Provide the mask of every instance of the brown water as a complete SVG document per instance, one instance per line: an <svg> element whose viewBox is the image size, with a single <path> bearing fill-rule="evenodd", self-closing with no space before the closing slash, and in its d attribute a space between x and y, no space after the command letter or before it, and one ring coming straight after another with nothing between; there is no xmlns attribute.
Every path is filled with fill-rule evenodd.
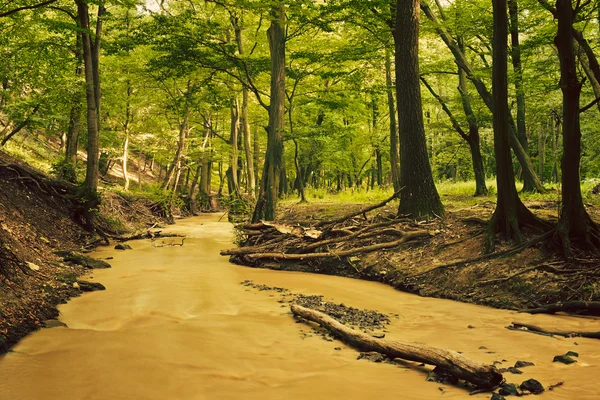
<svg viewBox="0 0 600 400"><path fill-rule="evenodd" d="M390 324L387 338L451 348L481 362L505 361L502 366L512 366L516 360L533 361L537 366L524 368L522 375L505 374L509 382L519 383L532 376L547 386L564 380L565 385L543 395L544 399L599 399L597 378L600 374L600 341L589 339L557 339L503 329L513 320L537 324L545 327L581 330L600 330L600 321L580 318L525 315L444 300L423 298L399 292L381 284L337 277L246 268L229 264L226 258L219 256L219 250L231 246L231 224L217 222L219 216L207 215L185 220L168 229L188 235L184 246L155 248L149 240L132 242L133 251L99 250L97 257L113 256L112 269L93 271L93 280L105 283L106 291L86 294L60 307L61 318L70 328L44 329L27 337L0 361L0 399L22 400L39 399L161 399L445 399L490 398L489 394L470 396L463 389L425 381L425 369L355 360L358 353L338 342L327 342L318 337L301 338L300 330L306 327L294 321L272 292L249 291L238 283L247 279L263 284L280 286L306 294L321 294L332 300L356 307L401 315ZM552 362L553 357L569 350L580 352L579 362L570 366Z"/></svg>

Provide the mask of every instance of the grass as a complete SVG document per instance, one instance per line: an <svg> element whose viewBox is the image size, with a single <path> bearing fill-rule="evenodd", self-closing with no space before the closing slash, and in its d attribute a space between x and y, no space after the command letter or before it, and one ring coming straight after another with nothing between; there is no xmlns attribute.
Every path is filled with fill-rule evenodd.
<svg viewBox="0 0 600 400"><path fill-rule="evenodd" d="M456 182L446 181L435 184L445 206L451 208L469 207L486 202L496 202L496 179L490 179L486 181L489 193L485 196L474 197L475 189L475 181ZM340 204L375 203L382 201L392 195L393 191L392 187L384 187L371 190L361 189L351 189L335 193L330 192L325 189L306 188L306 197L309 202L320 203L336 203ZM560 202L561 198L560 191L560 184L544 184L549 191L543 194L539 193L520 193L520 198L524 201L549 201ZM600 207L600 195L594 195L590 192L600 181L600 179L592 179L583 182L581 187L584 203ZM295 194L280 203L285 204L295 203L299 200ZM522 182L517 182L516 187L519 192L522 188Z"/></svg>

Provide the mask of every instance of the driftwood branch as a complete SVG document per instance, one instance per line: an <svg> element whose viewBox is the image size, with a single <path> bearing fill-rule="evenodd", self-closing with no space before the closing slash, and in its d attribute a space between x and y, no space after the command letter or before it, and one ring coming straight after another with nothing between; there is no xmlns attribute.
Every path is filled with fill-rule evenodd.
<svg viewBox="0 0 600 400"><path fill-rule="evenodd" d="M586 315L591 315L600 316L600 302L596 301L592 301L588 302L584 301L566 301L568 302L563 302L531 309L521 310L521 312L532 314L554 314L558 312L577 313L585 312Z"/></svg>
<svg viewBox="0 0 600 400"><path fill-rule="evenodd" d="M334 252L314 253L310 254L282 253L281 252L259 253L248 254L248 257L259 259L269 258L273 259L296 260L304 260L328 258L336 258L385 249L395 247L405 242L419 238L426 237L432 235L427 231L415 231L406 233L399 239L395 241L375 244L368 246ZM223 250L220 255L230 255L228 250Z"/></svg>
<svg viewBox="0 0 600 400"><path fill-rule="evenodd" d="M332 225L338 223L343 222L349 219L358 215L365 214L368 212L384 206L388 203L394 199L398 197L402 189L395 192L392 196L381 202L377 204L369 206L336 219L326 221L322 221L317 224L316 227L322 227L328 225Z"/></svg>
<svg viewBox="0 0 600 400"><path fill-rule="evenodd" d="M153 247L164 247L183 246L184 244L185 237L184 236L181 240L181 243L172 243L174 242L169 243L165 243L159 244L157 245L153 243Z"/></svg>
<svg viewBox="0 0 600 400"><path fill-rule="evenodd" d="M362 351L375 351L386 355L391 358L396 358L433 365L454 376L472 383L481 388L493 388L499 385L503 380L503 376L494 366L481 364L469 359L454 351L434 347L409 344L375 338L367 334L354 330L344 325L323 313L297 305L291 305L292 313L305 319L319 324L337 336L343 341Z"/></svg>
<svg viewBox="0 0 600 400"><path fill-rule="evenodd" d="M510 326L507 327L507 329L511 330L534 333L540 334L548 336L560 336L568 338L577 337L591 338L596 339L600 339L600 332L580 331L551 331L534 325L516 322L512 322Z"/></svg>

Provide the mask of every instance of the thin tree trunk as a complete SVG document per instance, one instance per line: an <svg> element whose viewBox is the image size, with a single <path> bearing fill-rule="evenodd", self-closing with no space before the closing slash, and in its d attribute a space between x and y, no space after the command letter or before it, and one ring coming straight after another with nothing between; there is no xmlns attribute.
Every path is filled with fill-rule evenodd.
<svg viewBox="0 0 600 400"><path fill-rule="evenodd" d="M271 18L271 25L267 31L271 58L271 78L268 135L267 148L260 193L252 218L253 223L262 219L271 221L275 218L275 214L279 191L281 172L283 168L283 146L285 99L285 17L285 8L282 4L271 8L270 14Z"/></svg>
<svg viewBox="0 0 600 400"><path fill-rule="evenodd" d="M72 100L72 104L69 117L69 124L67 132L65 151L65 161L69 168L74 172L77 164L77 155L79 136L81 125L82 99L80 91L76 91L73 95ZM81 34L77 34L76 47L75 52L78 64L75 72L77 77L83 77L82 39ZM75 183L76 178L76 174L70 174L73 175L65 178Z"/></svg>
<svg viewBox="0 0 600 400"><path fill-rule="evenodd" d="M545 130L544 123L540 122L538 133L538 174L543 183L544 174L545 152Z"/></svg>
<svg viewBox="0 0 600 400"><path fill-rule="evenodd" d="M237 98L232 98L232 104L230 109L231 113L230 137L231 153L229 166L227 175L228 177L228 183L229 195L239 195L238 168L239 149L238 148L239 120L239 107Z"/></svg>
<svg viewBox="0 0 600 400"><path fill-rule="evenodd" d="M125 137L123 148L122 165L124 182L124 186L123 190L128 192L130 182L127 170L128 164L128 156L129 138L129 134L126 130Z"/></svg>
<svg viewBox="0 0 600 400"><path fill-rule="evenodd" d="M573 42L575 54L577 54L581 65L589 81L594 93L595 98L600 98L600 84L594 73L591 68L589 59L587 55L581 48L577 42ZM600 111L600 101L596 104L599 111Z"/></svg>
<svg viewBox="0 0 600 400"><path fill-rule="evenodd" d="M173 161L167 170L166 175L161 188L164 190L168 189L172 182L173 181L174 175L181 166L181 160L184 156L186 141L186 137L188 129L189 120L190 112L190 106L188 100L186 99L184 111L183 119L179 127L179 134L177 147L175 155ZM188 91L186 95L190 95L190 81L188 81Z"/></svg>
<svg viewBox="0 0 600 400"><path fill-rule="evenodd" d="M245 85L242 89L242 101L241 108L240 125L242 134L245 157L245 161L247 184L246 188L248 193L254 196L256 183L255 176L255 165L252 153L252 141L248 116L248 102L249 94L248 89ZM245 53L243 42L243 37L242 33L243 27L240 20L236 17L233 22L239 56L243 57Z"/></svg>
<svg viewBox="0 0 600 400"><path fill-rule="evenodd" d="M519 25L518 4L517 0L508 0L508 5L510 20L511 50L511 57L514 73L514 83L516 92L517 114L517 136L525 152L529 155L528 146L528 140L526 132L525 95L523 81L523 72L521 58L521 53L519 39ZM535 186L530 175L525 173L523 176L523 192L535 192Z"/></svg>
<svg viewBox="0 0 600 400"><path fill-rule="evenodd" d="M396 120L396 110L394 96L394 85L392 81L391 56L390 50L386 45L385 76L386 74L386 87L389 115L390 141L390 160L392 181L395 193L400 189L400 158L399 139Z"/></svg>

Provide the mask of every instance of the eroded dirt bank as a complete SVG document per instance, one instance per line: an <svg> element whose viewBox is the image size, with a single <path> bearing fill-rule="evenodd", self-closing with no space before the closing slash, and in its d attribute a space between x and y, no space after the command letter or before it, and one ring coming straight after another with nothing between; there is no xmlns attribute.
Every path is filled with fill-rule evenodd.
<svg viewBox="0 0 600 400"><path fill-rule="evenodd" d="M575 261L564 262L548 235L532 231L525 231L528 242L521 248L497 239L495 251L489 258L484 250L486 239L486 223L496 206L488 201L474 206L460 208L449 206L444 220L415 222L405 219L395 220L396 205L392 203L363 215L359 214L354 217L322 228L330 234L324 242L334 242L321 246L310 237L299 238L293 233L281 235L278 240L272 228L267 227L266 235L242 229L238 234L238 242L255 249L253 253L325 253L358 250L350 256L295 260L278 259L265 256L256 257L244 254L232 257L232 261L239 264L281 270L310 272L350 277L381 282L400 290L425 296L443 298L507 309L522 309L569 300L600 301L600 259L579 255ZM332 220L365 206L357 204L321 204L316 201L310 204L289 203L280 209L277 222L289 226L317 227L325 220ZM387 249L361 252L362 248L396 240L403 234L422 231L429 234ZM537 201L526 204L539 216L550 221L556 218L557 204ZM598 209L590 208L590 214L598 221ZM377 229L367 230L369 226L386 225ZM353 236L364 231L358 238Z"/></svg>
<svg viewBox="0 0 600 400"><path fill-rule="evenodd" d="M560 339L507 330L505 326L515 319L548 327L558 326L575 330L598 330L598 320L570 317L521 315L508 311L403 293L383 284L339 277L234 266L218 254L219 250L231 246L231 225L218 221L218 214L185 219L169 229L187 235L184 246L159 246L179 239L132 241L133 250L121 252L109 249L93 253L98 257L114 256L112 269L94 271L92 280L102 282L107 291L86 294L60 307L61 320L69 326L41 330L27 337L0 361L0 392L10 399L127 399L304 399L308 398L381 399L489 399L489 393L471 396L461 387L425 381L429 369L411 363L389 364L357 360L358 352L337 341L325 340L304 324L297 324L290 314L286 300L290 295L278 290L257 290L247 284L275 286L308 296L323 295L323 299L355 308L375 310L388 316L390 324L383 327L386 338L453 349L483 363L499 362L498 367L512 366L521 359L536 364L522 369L522 375L505 374L509 382L518 383L533 377L547 387L562 381L564 385L542 395L546 399L597 399L596 378L600 372L600 342L592 339ZM579 352L578 363L569 365L552 362L552 357L568 351Z"/></svg>

